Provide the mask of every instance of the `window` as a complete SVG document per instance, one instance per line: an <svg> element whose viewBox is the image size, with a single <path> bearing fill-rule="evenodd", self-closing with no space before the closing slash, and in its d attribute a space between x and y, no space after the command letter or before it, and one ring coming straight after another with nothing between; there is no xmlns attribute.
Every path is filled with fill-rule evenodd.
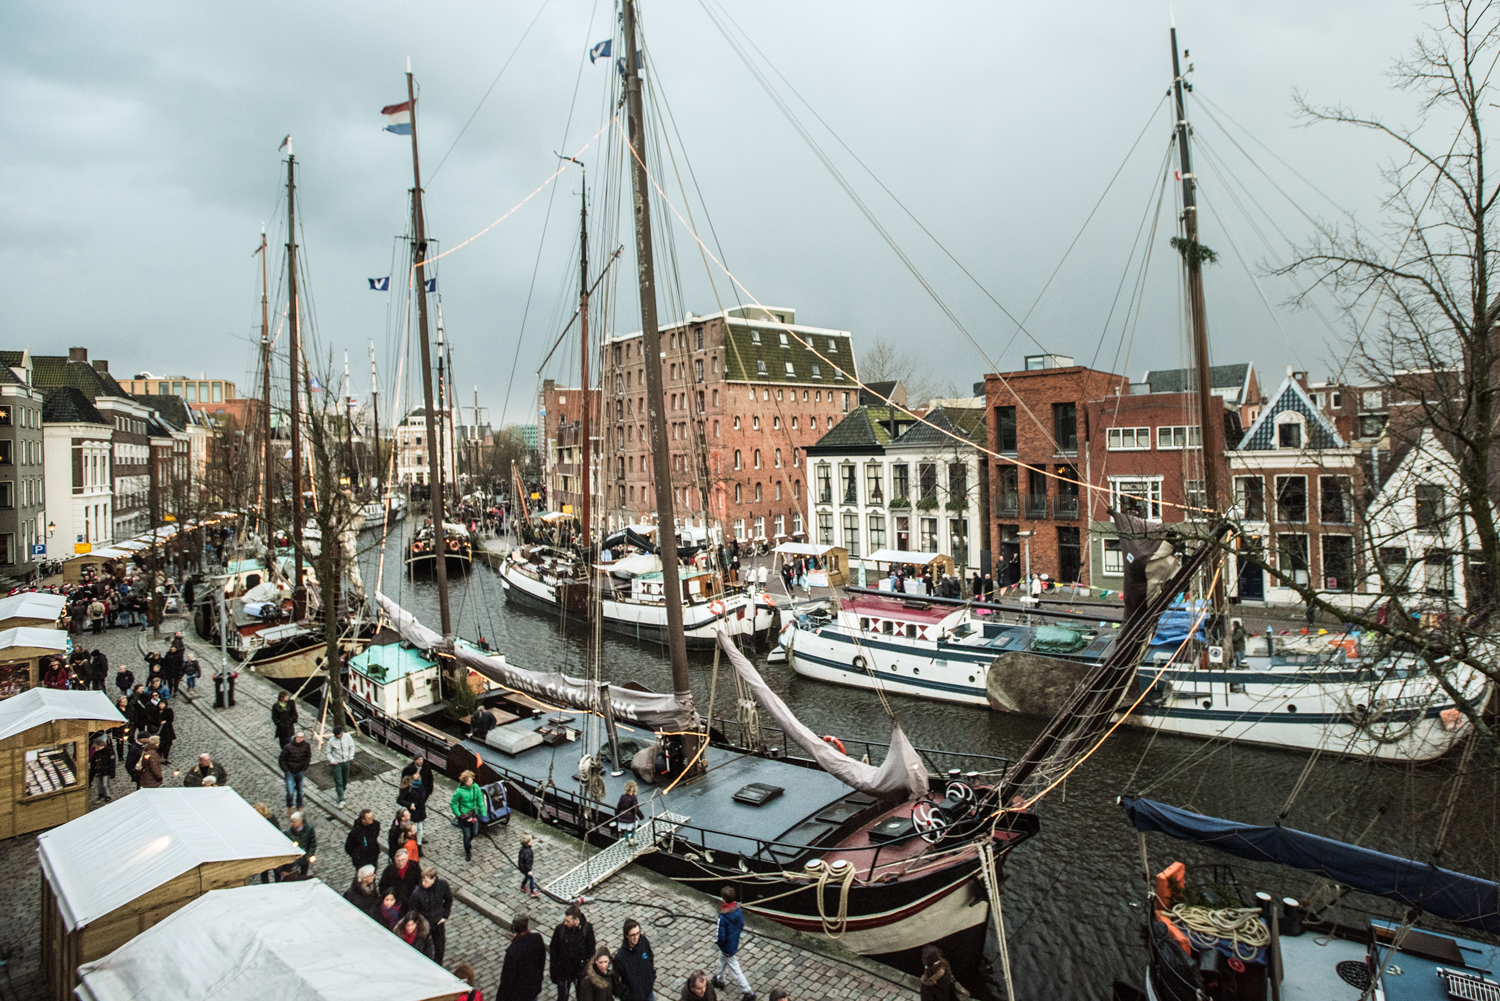
<svg viewBox="0 0 1500 1001"><path fill-rule="evenodd" d="M1264 480L1258 476L1252 477L1236 477L1234 481L1235 487L1235 502L1241 511L1244 519L1250 521L1265 521Z"/></svg>
<svg viewBox="0 0 1500 1001"><path fill-rule="evenodd" d="M964 462L950 462L948 466L948 509L953 510L961 510L967 507L968 497L967 484L968 464Z"/></svg>
<svg viewBox="0 0 1500 1001"><path fill-rule="evenodd" d="M774 536L777 540L785 537L785 518L784 514L776 514L773 520Z"/></svg>
<svg viewBox="0 0 1500 1001"><path fill-rule="evenodd" d="M793 518L793 536L800 536L804 534L804 523L802 513L799 511L794 513Z"/></svg>
<svg viewBox="0 0 1500 1001"><path fill-rule="evenodd" d="M1081 576L1081 529L1075 526L1058 526L1057 531L1058 557L1058 580L1062 583L1077 582Z"/></svg>
<svg viewBox="0 0 1500 1001"><path fill-rule="evenodd" d="M1292 422L1277 425L1278 439L1278 446L1282 448L1290 448L1297 449L1302 447L1302 427L1300 423Z"/></svg>
<svg viewBox="0 0 1500 1001"><path fill-rule="evenodd" d="M798 417L793 415L790 419L790 426L792 430L797 430L799 425L798 424Z"/></svg>
<svg viewBox="0 0 1500 1001"><path fill-rule="evenodd" d="M821 545L834 545L833 530L833 515L829 512L819 512L817 516L818 540Z"/></svg>
<svg viewBox="0 0 1500 1001"><path fill-rule="evenodd" d="M814 379L821 379L820 365L814 363L811 367L811 377Z"/></svg>
<svg viewBox="0 0 1500 1001"><path fill-rule="evenodd" d="M867 496L869 505L884 505L883 479L884 481L883 470L880 464L872 463L866 466ZM878 547L872 536L871 542Z"/></svg>
<svg viewBox="0 0 1500 1001"><path fill-rule="evenodd" d="M842 412L846 414L849 412L849 392L842 392ZM840 379L842 377L841 373L836 373Z"/></svg>
<svg viewBox="0 0 1500 1001"><path fill-rule="evenodd" d="M704 365L703 360L699 359L694 361L695 382L702 383L704 380Z"/></svg>
<svg viewBox="0 0 1500 1001"><path fill-rule="evenodd" d="M1014 516L1019 513L1019 483L1017 466L1005 464L997 467L996 476L998 499L998 514Z"/></svg>
<svg viewBox="0 0 1500 1001"><path fill-rule="evenodd" d="M753 452L753 465L755 469L760 469L762 466L761 450L756 448Z"/></svg>
<svg viewBox="0 0 1500 1001"><path fill-rule="evenodd" d="M765 539L765 520L764 516L758 516L754 518L754 530L756 539L761 540Z"/></svg>
<svg viewBox="0 0 1500 1001"><path fill-rule="evenodd" d="M721 438L720 421L716 420L713 423L713 438Z"/></svg>
<svg viewBox="0 0 1500 1001"><path fill-rule="evenodd" d="M845 377L843 371L835 367L834 377L835 381L843 381ZM846 402L845 412L847 412L847 393L844 394Z"/></svg>
<svg viewBox="0 0 1500 1001"><path fill-rule="evenodd" d="M742 469L742 454L740 450L736 449L734 452L733 468L736 470Z"/></svg>
<svg viewBox="0 0 1500 1001"><path fill-rule="evenodd" d="M712 404L716 409L719 405L719 390L715 388L712 392Z"/></svg>
<svg viewBox="0 0 1500 1001"><path fill-rule="evenodd" d="M762 502L762 483L757 482L754 487L754 502L758 504Z"/></svg>
<svg viewBox="0 0 1500 1001"><path fill-rule="evenodd" d="M1320 521L1325 524L1350 524L1353 519L1353 506L1352 481L1350 477L1340 476L1321 476L1319 480L1320 486ZM1330 574L1325 571L1325 576Z"/></svg>
<svg viewBox="0 0 1500 1001"><path fill-rule="evenodd" d="M953 519L949 521L951 555L954 559L956 572L969 565L967 544L968 526L968 519Z"/></svg>
<svg viewBox="0 0 1500 1001"><path fill-rule="evenodd" d="M773 430L779 430L781 426L781 420L779 416L773 416Z"/></svg>
<svg viewBox="0 0 1500 1001"><path fill-rule="evenodd" d="M28 750L24 754L24 773L23 798L39 797L77 786L81 781L77 766L75 742L67 742Z"/></svg>
<svg viewBox="0 0 1500 1001"><path fill-rule="evenodd" d="M757 374L763 377L767 375L767 367L764 360L757 360L756 364L757 368Z"/></svg>
<svg viewBox="0 0 1500 1001"><path fill-rule="evenodd" d="M855 513L844 513L843 520L843 530L844 546L847 550L850 557L860 556L859 541L859 516Z"/></svg>
<svg viewBox="0 0 1500 1001"><path fill-rule="evenodd" d="M702 327L700 327L695 330L695 346L697 350L702 350L704 346L704 332Z"/></svg>
<svg viewBox="0 0 1500 1001"><path fill-rule="evenodd" d="M1368 415L1359 418L1358 429L1358 435L1362 438L1379 438L1383 435L1387 419L1384 415Z"/></svg>
<svg viewBox="0 0 1500 1001"><path fill-rule="evenodd" d="M741 430L741 418L737 415L733 417L733 423L732 425L734 430Z"/></svg>
<svg viewBox="0 0 1500 1001"><path fill-rule="evenodd" d="M1383 402L1382 393L1378 390L1372 390L1361 392L1361 410L1376 410L1381 409Z"/></svg>
<svg viewBox="0 0 1500 1001"><path fill-rule="evenodd" d="M223 402L223 384L220 382L214 382L212 385L212 402L217 403Z"/></svg>
<svg viewBox="0 0 1500 1001"><path fill-rule="evenodd" d="M1338 392L1330 393L1331 407L1335 409L1342 409L1342 394Z"/></svg>
<svg viewBox="0 0 1500 1001"><path fill-rule="evenodd" d="M734 539L741 541L746 541L745 528L745 520L742 518L734 520Z"/></svg>
<svg viewBox="0 0 1500 1001"><path fill-rule="evenodd" d="M1443 517L1444 493L1442 486L1426 484L1418 484L1414 490L1416 526L1421 531L1431 531L1437 529ZM0 462L6 461L0 457Z"/></svg>
<svg viewBox="0 0 1500 1001"><path fill-rule="evenodd" d="M1293 523L1305 523L1307 519L1307 483L1305 475L1276 476L1277 521Z"/></svg>
<svg viewBox="0 0 1500 1001"><path fill-rule="evenodd" d="M13 419L11 406L0 406L0 426L12 426Z"/></svg>
<svg viewBox="0 0 1500 1001"><path fill-rule="evenodd" d="M774 468L782 468L783 463L782 456L782 450L778 448L774 450Z"/></svg>
<svg viewBox="0 0 1500 1001"><path fill-rule="evenodd" d="M1423 559L1423 588L1429 595L1451 597L1454 593L1452 565L1452 555L1447 550L1437 549L1426 550Z"/></svg>
<svg viewBox="0 0 1500 1001"><path fill-rule="evenodd" d="M1188 448L1201 448L1201 434L1199 426L1162 426L1158 428L1158 448L1177 450Z"/></svg>
<svg viewBox="0 0 1500 1001"><path fill-rule="evenodd" d="M886 520L884 514L870 514L868 518L869 542L872 553L886 546Z"/></svg>
<svg viewBox="0 0 1500 1001"><path fill-rule="evenodd" d="M996 406L994 410L994 423L996 435L996 450L1004 453L1015 453L1017 448L1016 425L1016 408L1012 406Z"/></svg>
<svg viewBox="0 0 1500 1001"><path fill-rule="evenodd" d="M10 509L15 506L14 485L13 481L5 480L0 482L0 509Z"/></svg>
<svg viewBox="0 0 1500 1001"><path fill-rule="evenodd" d="M1162 477L1144 479L1110 477L1111 506L1118 510L1128 512L1152 520L1160 520L1162 516Z"/></svg>
<svg viewBox="0 0 1500 1001"><path fill-rule="evenodd" d="M801 500L801 483L800 479L794 479L792 482L792 496L794 500Z"/></svg>
<svg viewBox="0 0 1500 1001"><path fill-rule="evenodd" d="M1077 452L1077 412L1076 403L1053 403L1054 439L1058 448L1063 452Z"/></svg>
<svg viewBox="0 0 1500 1001"><path fill-rule="evenodd" d="M1324 535L1321 540L1322 548L1322 562L1323 588L1332 591L1351 591L1353 587L1353 576L1354 562L1352 537L1344 535Z"/></svg>
<svg viewBox="0 0 1500 1001"><path fill-rule="evenodd" d="M1186 513L1186 517L1190 519L1204 517L1205 510L1208 506L1205 485L1202 479L1184 480L1184 502L1186 507L1190 509Z"/></svg>
<svg viewBox="0 0 1500 1001"><path fill-rule="evenodd" d="M13 448L14 442L10 440L0 440L0 465L9 465L13 464L14 460Z"/></svg>
<svg viewBox="0 0 1500 1001"><path fill-rule="evenodd" d="M759 430L760 426L760 419L758 415L754 415L752 418L752 430Z"/></svg>
<svg viewBox="0 0 1500 1001"><path fill-rule="evenodd" d="M832 503L831 468L826 464L819 464L816 469L816 474L818 489L818 502L824 504Z"/></svg>
<svg viewBox="0 0 1500 1001"><path fill-rule="evenodd" d="M919 502L935 503L937 498L937 467L935 463L918 463L918 470Z"/></svg>
<svg viewBox="0 0 1500 1001"><path fill-rule="evenodd" d="M809 417L809 426L810 430L817 430L817 418L815 415Z"/></svg>
<svg viewBox="0 0 1500 1001"><path fill-rule="evenodd" d="M741 484L735 484L734 491L734 500L737 505L743 503L743 489Z"/></svg>
<svg viewBox="0 0 1500 1001"><path fill-rule="evenodd" d="M793 363L789 362L785 362L785 375L790 378L795 376L795 369Z"/></svg>
<svg viewBox="0 0 1500 1001"><path fill-rule="evenodd" d="M1392 566L1405 566L1408 561L1407 549L1403 547L1381 547L1378 552L1378 558L1382 564Z"/></svg>
<svg viewBox="0 0 1500 1001"><path fill-rule="evenodd" d="M1119 538L1105 538L1102 540L1103 546L1102 560L1103 574L1118 576L1123 575L1123 555Z"/></svg>
<svg viewBox="0 0 1500 1001"><path fill-rule="evenodd" d="M1283 573L1293 578L1297 584L1307 584L1309 580L1309 537L1303 534L1282 534L1278 538L1279 568Z"/></svg>
<svg viewBox="0 0 1500 1001"><path fill-rule="evenodd" d="M1106 449L1112 451L1137 450L1149 450L1151 446L1150 427L1133 427L1131 428L1109 428L1106 433Z"/></svg>
<svg viewBox="0 0 1500 1001"><path fill-rule="evenodd" d="M856 467L851 464L841 465L841 479L843 486L841 504L858 504Z"/></svg>
<svg viewBox="0 0 1500 1001"><path fill-rule="evenodd" d="M780 501L782 500L782 481L776 480L774 486L774 494L775 500Z"/></svg>
<svg viewBox="0 0 1500 1001"><path fill-rule="evenodd" d="M938 553L938 540L937 536L938 526L938 518L919 518L920 538L919 537L920 546L919 551L925 553Z"/></svg>
<svg viewBox="0 0 1500 1001"><path fill-rule="evenodd" d="M910 502L910 486L909 477L910 467L905 463L892 464L891 470L892 474L892 503L900 502L906 504Z"/></svg>

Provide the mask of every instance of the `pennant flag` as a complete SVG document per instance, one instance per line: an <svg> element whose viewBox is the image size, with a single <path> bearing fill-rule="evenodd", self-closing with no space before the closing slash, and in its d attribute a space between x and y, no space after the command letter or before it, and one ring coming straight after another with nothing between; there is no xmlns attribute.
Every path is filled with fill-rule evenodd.
<svg viewBox="0 0 1500 1001"><path fill-rule="evenodd" d="M616 59L617 72L623 77L626 75L626 61L624 55ZM643 68L643 54L637 51L637 69Z"/></svg>
<svg viewBox="0 0 1500 1001"><path fill-rule="evenodd" d="M429 293L435 293L437 290L437 278L427 279L425 283L425 290Z"/></svg>
<svg viewBox="0 0 1500 1001"><path fill-rule="evenodd" d="M379 291L389 291L390 278L388 276L381 278L372 278L368 279L370 290Z"/></svg>
<svg viewBox="0 0 1500 1001"><path fill-rule="evenodd" d="M291 144L292 138L290 134L289 134L284 137L282 142L278 148L278 152L289 148Z"/></svg>
<svg viewBox="0 0 1500 1001"><path fill-rule="evenodd" d="M401 135L410 135L412 131L411 106L409 101L386 106L381 110L381 114L385 116L387 123L384 130Z"/></svg>
<svg viewBox="0 0 1500 1001"><path fill-rule="evenodd" d="M606 58L610 56L612 51L612 39L606 39L592 47L589 51L589 56L591 64L595 62L598 58Z"/></svg>

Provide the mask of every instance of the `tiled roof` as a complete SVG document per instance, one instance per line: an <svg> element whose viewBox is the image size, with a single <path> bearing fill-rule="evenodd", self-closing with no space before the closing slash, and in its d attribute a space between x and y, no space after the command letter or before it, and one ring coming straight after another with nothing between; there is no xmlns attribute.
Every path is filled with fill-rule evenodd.
<svg viewBox="0 0 1500 1001"><path fill-rule="evenodd" d="M815 334L798 329L797 334L803 341L814 345L816 353L791 335L773 325L751 324L732 318L726 322L725 377L727 381L775 383L795 383L854 391L857 370L850 337L843 333Z"/></svg>
<svg viewBox="0 0 1500 1001"><path fill-rule="evenodd" d="M109 426L110 422L104 418L81 391L71 386L59 386L44 389L43 418L44 423L89 423Z"/></svg>
<svg viewBox="0 0 1500 1001"><path fill-rule="evenodd" d="M854 409L819 439L817 443L808 449L808 454L853 449L879 450L892 442L888 423L891 415L890 408L865 406Z"/></svg>
<svg viewBox="0 0 1500 1001"><path fill-rule="evenodd" d="M1263 409L1259 417L1239 443L1238 450L1273 450L1278 448L1275 431L1277 414L1292 411L1304 416L1307 435L1302 447L1309 450L1340 449L1348 447L1338 434L1337 430L1321 409L1313 404L1299 383L1289 376Z"/></svg>
<svg viewBox="0 0 1500 1001"><path fill-rule="evenodd" d="M19 385L26 385L23 381L14 374L8 366L0 365L0 384Z"/></svg>
<svg viewBox="0 0 1500 1001"><path fill-rule="evenodd" d="M79 390L92 402L100 396L121 397L129 400L130 396L112 376L93 367L91 363L83 361L71 361L65 356L33 356L33 383L39 388L70 386Z"/></svg>
<svg viewBox="0 0 1500 1001"><path fill-rule="evenodd" d="M176 428L183 429L196 422L185 400L181 396L170 395L135 394L135 399L159 412L162 418Z"/></svg>
<svg viewBox="0 0 1500 1001"><path fill-rule="evenodd" d="M861 405L884 405L891 397L899 383L898 381L867 382L864 388L859 391L859 401Z"/></svg>
<svg viewBox="0 0 1500 1001"><path fill-rule="evenodd" d="M983 408L953 408L943 407L924 415L924 420L914 424L893 443L900 446L915 445L940 447L961 445L951 435L956 434L975 444L982 445L986 443L987 435Z"/></svg>
<svg viewBox="0 0 1500 1001"><path fill-rule="evenodd" d="M18 351L0 350L0 364L7 367L20 365L24 361L25 351Z"/></svg>
<svg viewBox="0 0 1500 1001"><path fill-rule="evenodd" d="M1147 371L1143 380L1150 384L1153 392L1190 392L1196 390L1196 370L1191 368ZM1223 388L1234 387L1237 393L1242 390L1250 369L1250 362L1229 365L1211 366L1209 371L1211 388ZM1245 402L1239 400L1237 395L1234 402Z"/></svg>

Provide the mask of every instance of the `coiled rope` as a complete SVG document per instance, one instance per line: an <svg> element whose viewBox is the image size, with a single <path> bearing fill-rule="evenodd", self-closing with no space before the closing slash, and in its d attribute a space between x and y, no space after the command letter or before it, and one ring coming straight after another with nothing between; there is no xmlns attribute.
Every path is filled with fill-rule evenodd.
<svg viewBox="0 0 1500 1001"><path fill-rule="evenodd" d="M821 865L816 889L818 908L823 932L827 937L835 939L841 938L845 933L848 917L848 896L856 874L856 869L854 865L845 862L832 866ZM843 868L840 884L838 911L835 917L830 919L827 912L825 902L825 889L831 880L839 878L834 870Z"/></svg>
<svg viewBox="0 0 1500 1001"><path fill-rule="evenodd" d="M1229 940L1234 955L1243 960L1253 959L1258 949L1270 944L1270 932L1258 909L1250 908L1211 909L1206 907L1177 904L1166 914L1186 929L1191 943L1198 948L1214 947L1221 940Z"/></svg>

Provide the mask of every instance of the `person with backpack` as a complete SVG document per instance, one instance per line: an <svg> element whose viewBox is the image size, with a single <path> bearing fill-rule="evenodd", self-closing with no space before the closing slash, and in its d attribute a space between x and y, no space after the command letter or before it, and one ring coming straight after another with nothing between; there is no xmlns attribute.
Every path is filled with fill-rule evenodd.
<svg viewBox="0 0 1500 1001"><path fill-rule="evenodd" d="M718 971L712 981L714 988L723 989L726 985L725 976L726 970L742 991L741 1001L754 1001L755 995L741 969L737 955L744 926L744 913L737 901L737 895L734 887L726 885L721 888L721 901L718 913L716 942L720 957Z"/></svg>
<svg viewBox="0 0 1500 1001"><path fill-rule="evenodd" d="M571 904L567 908L562 922L555 928L550 941L550 977L557 989L557 1001L569 1001L570 990L584 977L587 965L596 953L596 941L593 927L577 904Z"/></svg>

